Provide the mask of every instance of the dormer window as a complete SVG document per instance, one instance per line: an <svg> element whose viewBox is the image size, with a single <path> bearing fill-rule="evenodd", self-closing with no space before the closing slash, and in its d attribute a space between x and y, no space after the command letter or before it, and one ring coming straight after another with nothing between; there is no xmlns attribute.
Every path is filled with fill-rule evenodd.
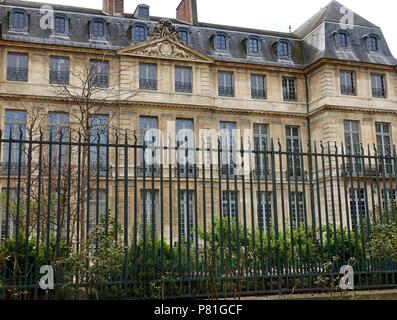
<svg viewBox="0 0 397 320"><path fill-rule="evenodd" d="M10 30L14 31L27 32L27 27L28 29L27 22L28 20L25 12L21 10L15 10L11 12L10 17Z"/></svg>
<svg viewBox="0 0 397 320"><path fill-rule="evenodd" d="M247 45L247 53L250 54L258 54L259 52L259 42L257 38L248 38Z"/></svg>
<svg viewBox="0 0 397 320"><path fill-rule="evenodd" d="M367 47L368 51L374 51L372 52L378 51L379 48L378 39L376 36L369 36L367 39Z"/></svg>
<svg viewBox="0 0 397 320"><path fill-rule="evenodd" d="M134 42L136 43L140 42L144 42L146 39L146 27L142 25L135 25L133 31L134 29Z"/></svg>
<svg viewBox="0 0 397 320"><path fill-rule="evenodd" d="M106 39L107 31L106 29L106 25L105 21L101 20L93 20L91 24L91 39L94 40L100 40L105 41Z"/></svg>
<svg viewBox="0 0 397 320"><path fill-rule="evenodd" d="M54 32L56 35L60 35L67 36L69 32L69 28L68 21L66 18L67 17L59 16L55 16L54 21Z"/></svg>
<svg viewBox="0 0 397 320"><path fill-rule="evenodd" d="M149 20L150 16L150 11L149 9L150 7L146 5L138 5L133 16L134 16L134 18L145 20Z"/></svg>
<svg viewBox="0 0 397 320"><path fill-rule="evenodd" d="M189 34L187 30L179 30L178 32L182 42L184 45L188 45L189 43Z"/></svg>
<svg viewBox="0 0 397 320"><path fill-rule="evenodd" d="M226 35L221 34L217 34L215 38L215 46L216 50L225 51L227 50L227 39Z"/></svg>
<svg viewBox="0 0 397 320"><path fill-rule="evenodd" d="M287 59L287 60L291 59L291 53L290 44L286 41L279 41L277 45L277 50L278 58L281 59Z"/></svg>
<svg viewBox="0 0 397 320"><path fill-rule="evenodd" d="M344 32L339 32L337 33L336 34L336 44L337 48L347 48L348 46L348 38L346 33Z"/></svg>

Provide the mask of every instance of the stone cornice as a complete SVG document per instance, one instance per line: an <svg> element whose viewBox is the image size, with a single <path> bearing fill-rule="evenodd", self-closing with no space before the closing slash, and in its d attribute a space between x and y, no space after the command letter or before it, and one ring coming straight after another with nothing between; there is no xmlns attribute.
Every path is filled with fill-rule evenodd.
<svg viewBox="0 0 397 320"><path fill-rule="evenodd" d="M234 108L226 108L209 105L193 105L179 104L163 103L143 101L134 101L112 100L105 101L101 100L92 100L92 103L97 105L113 107L142 107L163 108L179 110L181 109L192 110L196 110L229 114L246 115L251 115L288 118L298 118L305 119L307 118L306 114L299 113L285 112L269 111L249 110ZM45 103L52 104L74 104L74 101L71 99L60 97L26 95L0 94L0 99L11 101L24 101Z"/></svg>
<svg viewBox="0 0 397 320"><path fill-rule="evenodd" d="M384 114L397 115L397 110L380 109L366 108L349 107L336 105L325 105L311 112L309 112L308 117L311 118L323 113L327 111L334 111L341 112L356 113L377 114Z"/></svg>

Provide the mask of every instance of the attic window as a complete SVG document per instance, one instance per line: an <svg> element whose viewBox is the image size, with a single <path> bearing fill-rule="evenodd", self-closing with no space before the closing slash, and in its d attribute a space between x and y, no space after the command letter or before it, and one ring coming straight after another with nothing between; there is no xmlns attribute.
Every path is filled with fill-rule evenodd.
<svg viewBox="0 0 397 320"><path fill-rule="evenodd" d="M189 43L189 34L187 30L178 30L179 35L183 44L186 45L190 44Z"/></svg>
<svg viewBox="0 0 397 320"><path fill-rule="evenodd" d="M336 35L336 44L337 48L344 48L348 47L348 41L347 34L344 32L338 32Z"/></svg>
<svg viewBox="0 0 397 320"><path fill-rule="evenodd" d="M25 12L21 10L15 10L11 12L10 17L10 29L14 31L19 31L26 32L27 30L27 16Z"/></svg>
<svg viewBox="0 0 397 320"><path fill-rule="evenodd" d="M259 52L259 43L258 39L252 37L248 39L247 44L247 53L250 54L258 54Z"/></svg>
<svg viewBox="0 0 397 320"><path fill-rule="evenodd" d="M225 51L227 50L227 39L226 35L221 34L217 34L215 38L215 46L216 50Z"/></svg>
<svg viewBox="0 0 397 320"><path fill-rule="evenodd" d="M106 33L107 35L106 25L104 21L102 20L93 20L91 24L91 39L96 40L102 40L102 41L106 40Z"/></svg>
<svg viewBox="0 0 397 320"><path fill-rule="evenodd" d="M149 17L149 8L150 7L141 5L139 6L138 6L137 10L137 14L139 19L145 19L145 20L149 19L150 15Z"/></svg>
<svg viewBox="0 0 397 320"><path fill-rule="evenodd" d="M69 30L68 22L66 18L62 16L55 16L54 21L54 33L57 35L68 35L69 31L68 28Z"/></svg>
<svg viewBox="0 0 397 320"><path fill-rule="evenodd" d="M368 51L378 51L379 48L378 39L376 36L369 36L367 39L367 47Z"/></svg>
<svg viewBox="0 0 397 320"><path fill-rule="evenodd" d="M145 26L141 25L137 25L135 26L134 27L134 39L135 43L142 42L146 40L146 30Z"/></svg>
<svg viewBox="0 0 397 320"><path fill-rule="evenodd" d="M281 59L290 59L291 57L291 53L290 44L286 41L279 41L277 45L277 50L278 58Z"/></svg>

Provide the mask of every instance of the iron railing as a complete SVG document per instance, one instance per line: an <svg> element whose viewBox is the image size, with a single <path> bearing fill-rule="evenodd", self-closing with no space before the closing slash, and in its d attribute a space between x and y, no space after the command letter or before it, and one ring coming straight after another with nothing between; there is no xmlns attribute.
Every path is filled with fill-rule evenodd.
<svg viewBox="0 0 397 320"><path fill-rule="evenodd" d="M0 297L5 299L17 297L35 299L50 298L158 298L209 297L327 291L330 285L320 280L337 275L342 265L354 265L355 289L395 288L397 284L397 263L393 257L373 250L379 226L392 227L397 217L397 159L395 147L389 156L380 156L376 148L367 146L359 155L346 154L344 146L308 144L298 151L288 151L279 143L272 142L264 152L248 145L233 149L235 163L225 165L221 163L223 151L221 142L216 149L204 145L185 151L190 157L194 153L195 164L171 161L180 150L171 144L155 147L158 162L146 164L140 156L148 147L139 145L134 134L109 136L109 143L89 144L79 135L72 133L70 139L54 141L31 135L26 138L6 139L0 137L0 150L4 156L7 145L18 151L18 159L2 166L0 203ZM44 265L54 270L54 289L44 291L39 287L40 270ZM105 159L89 166L90 148L103 148L107 150ZM301 175L293 175L288 159L299 159ZM362 163L362 174L356 175L349 163ZM265 161L261 168L270 168L264 172L255 167L259 157ZM381 165L384 161L394 163L392 172ZM55 146L59 151L53 158Z"/></svg>
<svg viewBox="0 0 397 320"><path fill-rule="evenodd" d="M24 81L24 82L28 81L28 68L11 67L7 67L7 80L12 81Z"/></svg>
<svg viewBox="0 0 397 320"><path fill-rule="evenodd" d="M139 83L140 89L151 90L157 90L157 80L153 79L139 79Z"/></svg>

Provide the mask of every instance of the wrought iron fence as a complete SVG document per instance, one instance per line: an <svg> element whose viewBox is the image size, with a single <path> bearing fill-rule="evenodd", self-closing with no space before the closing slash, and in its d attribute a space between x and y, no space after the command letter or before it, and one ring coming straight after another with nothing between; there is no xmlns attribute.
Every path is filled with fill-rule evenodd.
<svg viewBox="0 0 397 320"><path fill-rule="evenodd" d="M332 289L341 266L351 264L355 271L355 289L396 288L397 257L382 250L373 250L380 230L395 231L397 188L397 160L395 147L388 156L382 156L374 147L362 148L361 154L352 154L342 146L315 143L286 151L279 142L272 142L263 150L248 143L223 149L221 142L216 149L203 144L195 148L182 150L189 160L194 152L195 163L176 163L174 159L181 159L180 149L171 144L141 145L134 134L109 136L105 142L90 143L80 135L71 132L69 138L56 141L32 134L26 139L22 132L18 138L1 139L1 158L9 161L2 165L0 207L0 293L3 298L129 298L210 297L321 291ZM40 290L40 268L45 265L54 269L54 290ZM17 145L17 157L5 156L5 146ZM298 174L289 161L300 161ZM393 163L393 171L385 169L384 162ZM221 163L222 159L235 159L235 163ZM91 159L92 151L96 148L96 159ZM353 170L358 163L361 169L359 173ZM235 155L223 157L226 151Z"/></svg>

